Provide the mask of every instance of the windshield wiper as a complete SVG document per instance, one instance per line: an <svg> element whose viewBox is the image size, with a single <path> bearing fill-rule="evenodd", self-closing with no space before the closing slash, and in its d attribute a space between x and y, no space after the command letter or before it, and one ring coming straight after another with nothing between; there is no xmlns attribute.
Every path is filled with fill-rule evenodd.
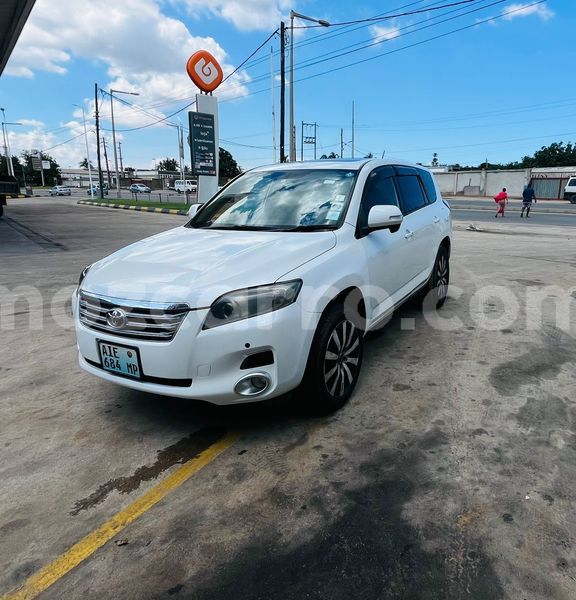
<svg viewBox="0 0 576 600"><path fill-rule="evenodd" d="M223 225L219 226L217 225L215 226L208 226L209 229L216 230L234 230L257 231L272 231L277 230L273 227L250 225Z"/></svg>
<svg viewBox="0 0 576 600"><path fill-rule="evenodd" d="M284 228L279 228L274 231L296 232L305 231L321 231L334 230L338 227L335 225L329 225L325 224L323 225L318 224L314 225L299 225L294 227Z"/></svg>

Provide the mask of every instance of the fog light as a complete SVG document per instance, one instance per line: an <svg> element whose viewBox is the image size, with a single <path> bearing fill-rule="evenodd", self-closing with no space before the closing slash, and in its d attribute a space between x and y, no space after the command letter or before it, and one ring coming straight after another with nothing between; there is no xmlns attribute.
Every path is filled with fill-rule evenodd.
<svg viewBox="0 0 576 600"><path fill-rule="evenodd" d="M249 375L248 375L239 380L235 386L234 390L237 394L245 396L255 396L261 394L267 390L271 383L269 375L264 373L254 373Z"/></svg>

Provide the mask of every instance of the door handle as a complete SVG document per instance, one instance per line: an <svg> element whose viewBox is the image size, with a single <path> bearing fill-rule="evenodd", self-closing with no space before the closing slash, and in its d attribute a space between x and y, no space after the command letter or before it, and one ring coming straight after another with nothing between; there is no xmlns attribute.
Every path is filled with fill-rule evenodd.
<svg viewBox="0 0 576 600"><path fill-rule="evenodd" d="M433 218L433 222L437 224L438 223L440 223L440 218L438 216L434 216Z"/></svg>
<svg viewBox="0 0 576 600"><path fill-rule="evenodd" d="M410 239L414 236L414 232L409 230L407 230L404 237L406 238L404 239Z"/></svg>

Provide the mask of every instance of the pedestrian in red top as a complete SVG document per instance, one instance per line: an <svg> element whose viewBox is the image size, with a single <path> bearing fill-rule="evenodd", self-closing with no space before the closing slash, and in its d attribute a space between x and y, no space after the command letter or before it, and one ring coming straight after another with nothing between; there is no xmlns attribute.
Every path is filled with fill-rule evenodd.
<svg viewBox="0 0 576 600"><path fill-rule="evenodd" d="M496 219L500 213L504 218L505 205L508 201L508 196L505 188L503 188L501 192L500 192L494 197L494 201L498 204L498 210L495 216Z"/></svg>

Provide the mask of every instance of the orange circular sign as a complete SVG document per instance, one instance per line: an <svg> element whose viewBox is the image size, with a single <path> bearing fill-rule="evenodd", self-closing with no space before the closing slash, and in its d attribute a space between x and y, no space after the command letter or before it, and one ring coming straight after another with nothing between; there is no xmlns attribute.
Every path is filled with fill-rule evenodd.
<svg viewBox="0 0 576 600"><path fill-rule="evenodd" d="M207 50L199 50L188 59L186 67L187 72L194 84L204 92L212 92L219 86L223 79L223 71L217 60Z"/></svg>

